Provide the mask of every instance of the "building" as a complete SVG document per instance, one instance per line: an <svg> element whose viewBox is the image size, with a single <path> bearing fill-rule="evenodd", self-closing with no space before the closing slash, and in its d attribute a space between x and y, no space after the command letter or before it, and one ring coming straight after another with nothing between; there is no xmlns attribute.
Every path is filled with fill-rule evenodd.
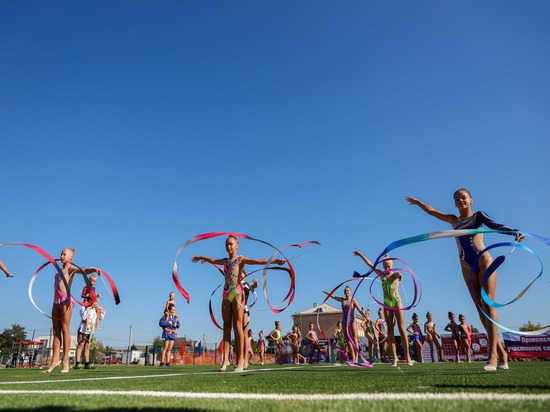
<svg viewBox="0 0 550 412"><path fill-rule="evenodd" d="M52 356L53 352L53 335L38 336L34 338L35 341L44 341L45 352L43 357L48 358ZM71 335L71 341L70 345L69 358L75 358L76 354L77 344L77 335ZM61 358L63 355L63 343L61 343Z"/></svg>
<svg viewBox="0 0 550 412"><path fill-rule="evenodd" d="M319 305L314 303L313 307L302 312L298 312L292 315L294 323L299 326L303 339L309 330L309 323L312 322L314 326L314 329L318 335L322 340L322 336L318 328L318 324L322 328L325 333L327 338L332 338L336 327L337 321L342 319L343 311L326 303ZM364 319L361 315L355 314L355 320L359 325ZM358 336L363 337L365 336L362 328L358 326Z"/></svg>

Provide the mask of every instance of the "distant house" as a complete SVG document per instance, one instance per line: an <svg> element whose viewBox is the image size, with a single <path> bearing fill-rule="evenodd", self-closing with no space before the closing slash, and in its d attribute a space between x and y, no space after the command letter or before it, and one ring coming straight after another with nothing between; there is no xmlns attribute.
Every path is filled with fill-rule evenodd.
<svg viewBox="0 0 550 412"><path fill-rule="evenodd" d="M38 336L33 340L38 341L44 341L44 346L45 352L43 355L44 358L48 358L52 356L53 352L53 336L47 335L41 335L43 336ZM73 359L76 355L77 343L77 335L71 335L69 357ZM63 345L61 345L61 356L63 352Z"/></svg>
<svg viewBox="0 0 550 412"><path fill-rule="evenodd" d="M323 329L328 339L332 338L336 327L337 321L342 319L342 310L325 303L321 305L314 304L313 307L302 312L298 312L292 315L294 323L299 326L303 339L309 330L309 323L312 322L318 337L322 339L322 336L318 328L318 324ZM355 320L359 325L364 319L363 317L355 313ZM362 328L358 326L358 336L362 337L365 336Z"/></svg>
<svg viewBox="0 0 550 412"><path fill-rule="evenodd" d="M145 364L145 351L146 347L138 345L132 345L129 352L128 350L122 350L122 358L121 360L122 364L131 363L138 363Z"/></svg>

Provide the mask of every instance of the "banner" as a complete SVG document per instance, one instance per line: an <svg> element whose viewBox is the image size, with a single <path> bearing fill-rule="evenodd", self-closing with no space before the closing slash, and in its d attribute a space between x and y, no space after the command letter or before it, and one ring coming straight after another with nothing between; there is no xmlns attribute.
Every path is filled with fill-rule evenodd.
<svg viewBox="0 0 550 412"><path fill-rule="evenodd" d="M507 332L502 333L507 353L509 358L524 358L528 357L539 358L550 358L550 330L545 333L540 335L533 335L527 336L515 334Z"/></svg>
<svg viewBox="0 0 550 412"><path fill-rule="evenodd" d="M488 338L486 333L471 333L471 356L472 360L483 359L488 359ZM445 359L452 360L456 359L456 354L452 334L443 334L441 337L441 343ZM466 360L466 346L460 343L459 356L461 360Z"/></svg>

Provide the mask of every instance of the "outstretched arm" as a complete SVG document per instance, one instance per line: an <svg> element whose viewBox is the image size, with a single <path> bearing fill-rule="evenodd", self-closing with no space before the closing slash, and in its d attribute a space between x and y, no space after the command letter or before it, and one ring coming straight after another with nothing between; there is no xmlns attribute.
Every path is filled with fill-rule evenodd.
<svg viewBox="0 0 550 412"><path fill-rule="evenodd" d="M256 265L266 265L268 261L268 259L252 259L242 256L240 257L241 261L241 264ZM284 259L275 259L271 261L271 263L279 265L284 265L285 261Z"/></svg>
<svg viewBox="0 0 550 412"><path fill-rule="evenodd" d="M481 215L483 220L482 221L485 225L491 229L495 230L514 231L518 231L518 229L514 229L512 228L495 222L491 219L489 217L486 213L482 212L481 211ZM525 235L516 232L515 237L516 241L519 242L523 241L525 239Z"/></svg>
<svg viewBox="0 0 550 412"><path fill-rule="evenodd" d="M6 275L6 277L13 277L13 275L11 274L3 263L4 262L0 261L0 268Z"/></svg>
<svg viewBox="0 0 550 412"><path fill-rule="evenodd" d="M219 265L223 264L225 263L225 259L216 259L208 257L198 255L193 257L192 256L191 260L194 264L195 263L199 261L204 261L208 263Z"/></svg>
<svg viewBox="0 0 550 412"><path fill-rule="evenodd" d="M340 297L339 297L332 295L331 296L328 292L324 291L322 292L326 294L329 296L329 297L339 302L341 302L345 299Z"/></svg>
<svg viewBox="0 0 550 412"><path fill-rule="evenodd" d="M383 272L382 271L378 269L374 268L374 267L373 263L360 252L358 251L353 251L353 254L360 257L371 269L374 269L375 273L379 275Z"/></svg>
<svg viewBox="0 0 550 412"><path fill-rule="evenodd" d="M450 224L453 225L457 222L457 218L454 214L443 213L436 210L432 207L424 203L417 199L410 197L406 197L406 200L412 205L416 205L420 207L426 213Z"/></svg>
<svg viewBox="0 0 550 412"><path fill-rule="evenodd" d="M71 274L72 275L76 274L74 273L89 275L96 273L98 273L101 277L101 273L96 270L97 269L92 268L80 269L75 266L71 266L69 270Z"/></svg>

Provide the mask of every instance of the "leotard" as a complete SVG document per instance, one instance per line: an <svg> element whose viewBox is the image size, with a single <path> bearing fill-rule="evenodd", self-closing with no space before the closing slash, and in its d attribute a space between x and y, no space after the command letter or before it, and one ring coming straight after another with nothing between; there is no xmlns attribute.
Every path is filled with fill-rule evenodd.
<svg viewBox="0 0 550 412"><path fill-rule="evenodd" d="M238 282L240 273L235 273L233 272L235 265L238 260L238 256L230 264L228 259L226 259L224 265L224 270L223 270L225 278L224 290L222 295L223 299L228 299L231 303L235 298L238 294L244 294L244 291L242 287Z"/></svg>
<svg viewBox="0 0 550 412"><path fill-rule="evenodd" d="M68 295L66 290L61 290L61 286L62 280L58 273L56 273L54 283L54 300L53 304L58 308L62 307L68 303L74 304L74 299ZM65 277L68 273L68 269L63 269L62 271Z"/></svg>
<svg viewBox="0 0 550 412"><path fill-rule="evenodd" d="M342 309L343 313L342 322L343 325L347 325L348 313L351 302L351 301L344 300L340 303L342 303ZM350 322L350 323L354 323L355 320L355 316L353 316L353 312L354 310L352 308L352 316Z"/></svg>
<svg viewBox="0 0 550 412"><path fill-rule="evenodd" d="M420 326L418 323L413 323L412 326L412 328L414 332L413 341L418 341L422 343L422 334Z"/></svg>
<svg viewBox="0 0 550 412"><path fill-rule="evenodd" d="M384 304L392 308L395 308L400 300L398 293L397 294L398 280L394 276L390 275L389 276L381 280L383 290L384 294Z"/></svg>
<svg viewBox="0 0 550 412"><path fill-rule="evenodd" d="M466 229L480 229L484 223L489 228L495 230L514 231L518 230L495 222L489 218L487 214L481 211L477 211L472 215L464 219L458 218L459 219L457 223L454 227L455 230ZM476 243L476 236L481 240L481 236L475 235L457 237L456 240L459 250L460 259L464 261L472 267L483 246L482 242Z"/></svg>

